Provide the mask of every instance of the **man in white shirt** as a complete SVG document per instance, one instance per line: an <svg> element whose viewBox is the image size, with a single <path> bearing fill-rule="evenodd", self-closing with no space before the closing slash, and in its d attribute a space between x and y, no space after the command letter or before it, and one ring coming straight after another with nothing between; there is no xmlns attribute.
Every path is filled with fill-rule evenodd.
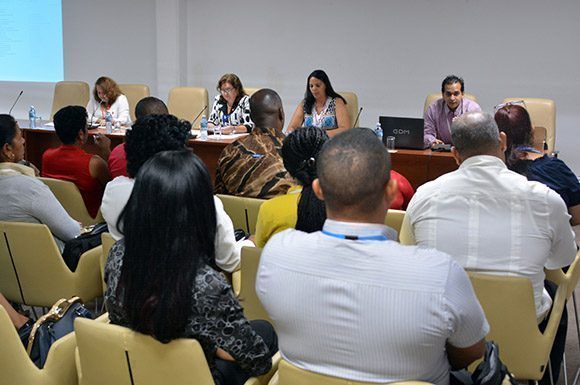
<svg viewBox="0 0 580 385"><path fill-rule="evenodd" d="M390 162L388 152L370 130L355 128L342 133L326 143L318 159L317 169L319 177L313 184L314 191L326 204L327 218L322 231L310 234L290 229L274 235L263 250L256 286L258 296L276 327L281 355L295 366L314 372L354 380L380 383L416 379L438 384L449 384L449 367L462 368L483 355L484 337L490 329L466 274L452 258L441 252L399 245L384 224L385 214L396 193L396 182L390 179Z"/></svg>
<svg viewBox="0 0 580 385"><path fill-rule="evenodd" d="M541 183L529 181L523 176L507 169L504 160L506 137L504 133L500 133L492 116L481 112L470 112L454 120L451 132L454 145L452 152L460 168L418 188L408 207L406 221L417 245L436 249L450 254L467 270L495 274L503 274L526 277L532 281L538 320L542 320L550 310L552 300L544 288L544 268L557 269L570 264L576 253L573 234L570 225L570 216L563 201L558 194Z"/></svg>

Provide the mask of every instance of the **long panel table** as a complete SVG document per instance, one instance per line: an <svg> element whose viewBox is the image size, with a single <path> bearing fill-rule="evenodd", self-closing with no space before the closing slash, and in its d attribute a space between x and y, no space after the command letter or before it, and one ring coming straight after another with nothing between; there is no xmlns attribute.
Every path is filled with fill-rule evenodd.
<svg viewBox="0 0 580 385"><path fill-rule="evenodd" d="M406 177L410 182L414 189L423 184L457 168L457 164L450 153L434 152L429 149L425 150L412 150L398 149L396 153L391 154L392 168ZM53 128L44 126L34 129L27 128L29 121L19 121L26 141L26 159L41 168L42 155L46 149L58 147L60 143ZM213 181L215 177L217 162L224 147L237 140L240 136L230 137L225 134L221 140L210 139L204 142L198 139L189 139L188 144L207 166ZM89 130L89 140L83 148L90 153L98 153L98 148L93 140L93 134L105 135L105 130L101 129ZM124 130L122 129L106 135L111 139L111 149L124 141Z"/></svg>

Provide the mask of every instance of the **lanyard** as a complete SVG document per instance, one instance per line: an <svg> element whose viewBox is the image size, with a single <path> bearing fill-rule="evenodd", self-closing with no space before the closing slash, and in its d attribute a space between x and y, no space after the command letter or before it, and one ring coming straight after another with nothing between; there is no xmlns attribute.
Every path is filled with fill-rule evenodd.
<svg viewBox="0 0 580 385"><path fill-rule="evenodd" d="M528 152L537 154L541 154L543 153L534 148L529 146L519 146L514 149L517 151L524 152Z"/></svg>
<svg viewBox="0 0 580 385"><path fill-rule="evenodd" d="M323 230L322 229L322 233L336 238L350 240L362 240L364 241L369 240L386 241L390 239L387 236L383 235L363 236L349 235L333 233Z"/></svg>

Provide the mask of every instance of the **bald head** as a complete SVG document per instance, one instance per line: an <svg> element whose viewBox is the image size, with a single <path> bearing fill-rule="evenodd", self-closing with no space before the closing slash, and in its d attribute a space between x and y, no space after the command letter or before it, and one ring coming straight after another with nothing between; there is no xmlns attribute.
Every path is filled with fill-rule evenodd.
<svg viewBox="0 0 580 385"><path fill-rule="evenodd" d="M256 127L265 128L275 128L279 130L282 130L284 123L284 113L281 99L275 91L270 89L260 89L250 97L250 116Z"/></svg>
<svg viewBox="0 0 580 385"><path fill-rule="evenodd" d="M492 115L480 111L476 112L469 112L455 119L452 124L451 129L452 140L456 151L463 160L473 156L482 155L497 155L502 143L497 125Z"/></svg>
<svg viewBox="0 0 580 385"><path fill-rule="evenodd" d="M385 188L390 178L390 161L388 152L372 131L366 128L353 128L338 135L325 143L318 158L317 169L319 181L328 210L344 213L348 212L364 214L374 213L383 202Z"/></svg>

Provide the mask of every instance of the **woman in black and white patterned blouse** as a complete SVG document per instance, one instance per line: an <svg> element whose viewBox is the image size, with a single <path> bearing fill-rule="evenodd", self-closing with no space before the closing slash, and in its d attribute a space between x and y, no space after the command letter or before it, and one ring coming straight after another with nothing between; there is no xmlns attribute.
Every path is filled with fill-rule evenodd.
<svg viewBox="0 0 580 385"><path fill-rule="evenodd" d="M241 133L251 132L255 125L251 120L250 116L249 97L245 92L242 84L238 76L234 74L225 74L220 79L216 89L221 93L215 97L211 113L208 120L208 127L222 126L222 134Z"/></svg>
<svg viewBox="0 0 580 385"><path fill-rule="evenodd" d="M105 280L108 285L105 295L105 301L111 322L151 336L164 343L179 338L192 338L197 340L203 349L216 384L243 384L249 377L264 374L271 368L271 357L277 350L277 338L272 326L266 321L248 321L228 282L215 266L215 248L216 218L211 179L203 162L189 150L160 152L143 165L136 176L133 191L122 214L124 239L117 242L111 250L105 269Z"/></svg>

